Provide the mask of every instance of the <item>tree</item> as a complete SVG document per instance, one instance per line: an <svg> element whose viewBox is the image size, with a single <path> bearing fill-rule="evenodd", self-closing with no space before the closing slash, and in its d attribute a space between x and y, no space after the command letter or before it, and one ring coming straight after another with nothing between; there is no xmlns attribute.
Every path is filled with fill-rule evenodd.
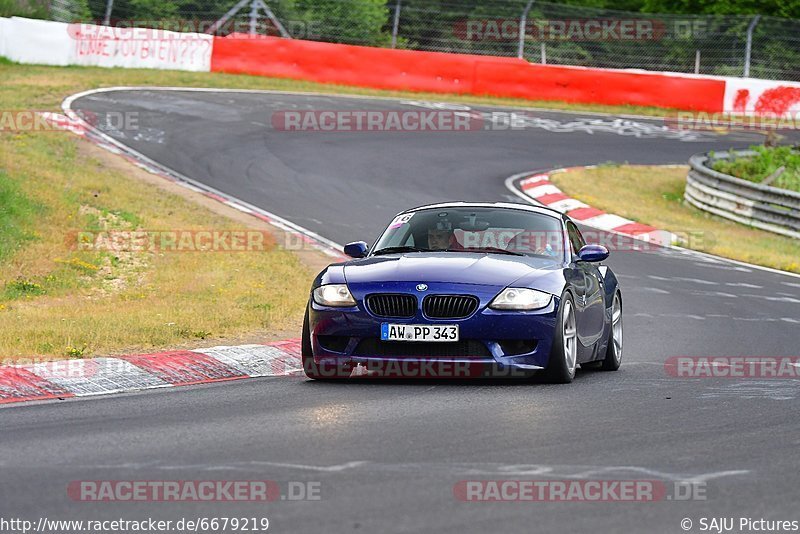
<svg viewBox="0 0 800 534"><path fill-rule="evenodd" d="M23 0L0 0L0 17L9 17L16 16L32 18L47 18L48 13L46 7L40 2L34 2Z"/></svg>
<svg viewBox="0 0 800 534"><path fill-rule="evenodd" d="M751 14L789 18L800 18L800 0L645 0L641 11L652 12L689 14L710 14L729 15L740 14L744 15Z"/></svg>
<svg viewBox="0 0 800 534"><path fill-rule="evenodd" d="M170 1L172 2L166 2L162 0L130 0L131 6L135 19L145 21L159 21L177 17L180 7L180 2Z"/></svg>
<svg viewBox="0 0 800 534"><path fill-rule="evenodd" d="M386 42L387 36L383 29L388 19L389 12L385 0L299 0L297 4L297 9L305 14L306 19L312 21L321 31L320 40L327 41L368 45L380 45Z"/></svg>

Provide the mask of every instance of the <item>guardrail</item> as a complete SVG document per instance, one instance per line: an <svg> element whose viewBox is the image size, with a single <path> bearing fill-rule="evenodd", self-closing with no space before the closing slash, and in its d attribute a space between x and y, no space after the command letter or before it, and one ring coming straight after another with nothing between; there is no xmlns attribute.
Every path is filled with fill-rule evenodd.
<svg viewBox="0 0 800 534"><path fill-rule="evenodd" d="M778 234L800 239L800 193L752 182L721 173L710 168L714 160L753 156L756 152L749 150L743 150L716 154L713 158L706 154L691 156L689 163L690 167L684 197L687 202L697 208L734 221Z"/></svg>

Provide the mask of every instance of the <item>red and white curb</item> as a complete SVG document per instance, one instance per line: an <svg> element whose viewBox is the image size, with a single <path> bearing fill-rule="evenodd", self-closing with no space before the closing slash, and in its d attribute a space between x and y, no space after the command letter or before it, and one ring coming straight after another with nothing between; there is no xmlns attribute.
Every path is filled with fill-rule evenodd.
<svg viewBox="0 0 800 534"><path fill-rule="evenodd" d="M85 124L81 121L73 119L63 114L48 112L39 112L40 116L53 127L57 129L68 131L80 136L85 137L87 130Z"/></svg>
<svg viewBox="0 0 800 534"><path fill-rule="evenodd" d="M656 245L662 250L672 250L680 253L694 256L702 260L715 263L724 262L750 269L796 278L800 278L798 274L681 247L687 239L668 231L662 230L599 210L567 195L549 180L553 174L596 168L597 164L554 169L545 171L520 173L509 177L505 180L506 188L516 196L534 204L550 207L569 216L583 225L613 234ZM656 166L671 168L686 166L669 164ZM639 249L634 247L633 250L647 250L646 246Z"/></svg>
<svg viewBox="0 0 800 534"><path fill-rule="evenodd" d="M302 376L300 340L286 340L262 345L220 346L206 349L182 350L157 353L75 360L67 360L0 366L0 404L28 401L61 399L118 393L149 389L191 385L259 377Z"/></svg>
<svg viewBox="0 0 800 534"><path fill-rule="evenodd" d="M671 246L678 242L678 236L668 231L663 230L594 208L579 200L570 197L558 188L550 179L551 175L593 168L597 166L585 166L554 169L544 173L525 173L510 177L507 181L507 185L515 194L535 203L554 209L567 215L574 220L584 225L597 229L632 237L658 245Z"/></svg>
<svg viewBox="0 0 800 534"><path fill-rule="evenodd" d="M0 366L0 404L91 396L259 377L302 375L300 340L285 340L262 345L223 346L206 349L185 350L115 357L30 363ZM93 127L71 109L72 102L82 96L110 89L83 92L67 98L63 104L64 114L41 112L42 118L56 128L76 134L150 172L264 221L288 233L296 243L318 250L336 260L347 259L340 245L274 214L191 179L150 159Z"/></svg>

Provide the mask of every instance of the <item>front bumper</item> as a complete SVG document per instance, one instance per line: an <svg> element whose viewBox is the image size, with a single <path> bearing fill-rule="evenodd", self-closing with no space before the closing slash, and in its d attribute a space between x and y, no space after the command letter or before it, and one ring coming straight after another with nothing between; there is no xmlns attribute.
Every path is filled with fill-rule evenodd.
<svg viewBox="0 0 800 534"><path fill-rule="evenodd" d="M415 316L407 319L378 317L365 307L365 296L375 293L405 293L420 296L413 283L395 283L389 288L384 284L379 286L350 288L358 304L351 308L332 308L320 306L312 300L309 305L309 324L312 348L315 362L321 365L343 367L360 364L368 369L391 369L402 375L424 373L433 368L433 373L446 373L448 368L455 374L478 374L475 369L489 368L496 374L505 370L535 371L547 367L556 325L559 299L554 296L548 306L542 309L528 312L491 310L487 306L502 288L462 284L430 284L426 294L471 295L478 297L479 305L476 312L464 319L433 319L426 317L419 305ZM459 324L460 343L418 344L414 342L380 342L381 323L406 324ZM463 346L464 354L458 353Z"/></svg>

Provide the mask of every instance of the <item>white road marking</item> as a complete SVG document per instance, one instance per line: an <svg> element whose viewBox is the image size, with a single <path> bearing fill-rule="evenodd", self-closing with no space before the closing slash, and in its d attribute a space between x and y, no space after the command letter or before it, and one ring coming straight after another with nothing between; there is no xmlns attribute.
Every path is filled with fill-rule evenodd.
<svg viewBox="0 0 800 534"><path fill-rule="evenodd" d="M692 290L690 293L694 295L701 296L713 297L734 298L738 298L738 295L733 294L719 291Z"/></svg>
<svg viewBox="0 0 800 534"><path fill-rule="evenodd" d="M277 467L281 467L322 472L340 472L360 467L368 463L365 461L353 461L341 464L330 466L320 466L300 464L269 462L256 461L255 464L260 464Z"/></svg>
<svg viewBox="0 0 800 534"><path fill-rule="evenodd" d="M736 266L729 265L725 265L721 262L716 263L706 262L694 262L695 266L716 268L722 270L744 272L752 272L752 270L747 268Z"/></svg>
<svg viewBox="0 0 800 534"><path fill-rule="evenodd" d="M648 277L655 280L664 281L681 281L703 285L719 285L719 283L717 282L701 279L686 277L664 277L653 275L648 275Z"/></svg>
<svg viewBox="0 0 800 534"><path fill-rule="evenodd" d="M758 298L770 301L777 302L796 303L800 303L800 299L792 297L786 297L763 295L745 294L746 297Z"/></svg>
<svg viewBox="0 0 800 534"><path fill-rule="evenodd" d="M662 289L651 287L634 287L626 289L626 291L631 292L631 291L638 292L647 292L661 294L670 294L670 292Z"/></svg>
<svg viewBox="0 0 800 534"><path fill-rule="evenodd" d="M719 283L717 282L702 279L682 277L675 277L676 280L705 285L719 285Z"/></svg>
<svg viewBox="0 0 800 534"><path fill-rule="evenodd" d="M245 213L250 214L254 214L253 210L250 209L244 206L239 205L238 203L226 201L226 204L233 208Z"/></svg>
<svg viewBox="0 0 800 534"><path fill-rule="evenodd" d="M257 472L259 467L282 468L323 473L338 473L351 470L392 472L415 476L419 473L443 473L455 475L492 475L539 476L549 479L604 479L629 477L633 475L645 476L660 480L693 483L700 483L719 478L748 475L751 471L738 469L700 473L675 473L642 466L628 465L610 466L547 464L507 464L492 462L466 463L437 462L421 463L398 463L363 461L352 461L336 465L326 466L279 462L257 461L246 461L227 464L207 464L161 465L150 463L143 463L96 466L78 466L111 469L151 469L171 471L242 471Z"/></svg>
<svg viewBox="0 0 800 534"><path fill-rule="evenodd" d="M701 394L701 398L721 398L732 397L738 399L794 400L800 391L800 380L788 380L772 379L763 381L740 381L720 386L709 387L707 392Z"/></svg>
<svg viewBox="0 0 800 534"><path fill-rule="evenodd" d="M699 315L695 314L663 313L653 314L642 312L631 314L625 314L629 318L658 318L681 319L703 320L712 319L723 319L727 321L760 322L788 322L794 324L800 324L800 320L786 317L779 318L767 317L739 317L723 314L711 314Z"/></svg>

